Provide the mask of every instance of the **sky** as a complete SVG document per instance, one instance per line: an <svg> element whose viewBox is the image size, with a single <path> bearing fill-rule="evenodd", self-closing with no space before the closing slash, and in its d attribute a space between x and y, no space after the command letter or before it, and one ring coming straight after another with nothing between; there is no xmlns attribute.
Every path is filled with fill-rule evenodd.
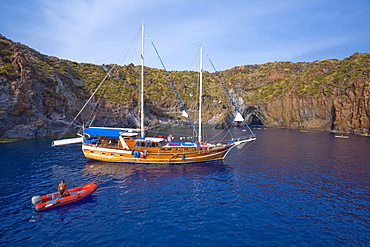
<svg viewBox="0 0 370 247"><path fill-rule="evenodd" d="M140 56L141 42L141 25L145 24L145 65L154 68L163 68L161 63L153 47L153 42L167 70L199 70L199 46L203 45L203 69L212 72L214 71L207 59L211 59L217 70L224 70L243 65L260 64L277 61L307 62L328 59L343 59L357 52L370 52L370 0L194 0L72 0L0 0L0 34L12 40L26 45L44 54L72 61L99 64L141 64Z"/></svg>

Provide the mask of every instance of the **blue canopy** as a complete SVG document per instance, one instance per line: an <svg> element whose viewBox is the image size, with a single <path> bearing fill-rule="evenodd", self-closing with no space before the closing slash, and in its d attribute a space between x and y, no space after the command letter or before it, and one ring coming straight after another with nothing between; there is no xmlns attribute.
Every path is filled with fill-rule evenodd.
<svg viewBox="0 0 370 247"><path fill-rule="evenodd" d="M127 132L127 131L117 128L111 128L95 127L91 127L84 130L84 134L99 136L114 137L119 137L121 132Z"/></svg>

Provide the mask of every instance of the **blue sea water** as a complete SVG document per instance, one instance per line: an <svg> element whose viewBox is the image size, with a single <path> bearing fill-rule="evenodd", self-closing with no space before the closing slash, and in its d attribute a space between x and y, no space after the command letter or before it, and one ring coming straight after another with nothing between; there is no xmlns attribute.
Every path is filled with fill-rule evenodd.
<svg viewBox="0 0 370 247"><path fill-rule="evenodd" d="M51 139L35 140L0 144L0 245L7 246L370 246L370 137L350 135L349 139L335 138L334 134L323 132L310 132L304 133L294 130L272 129L257 129L257 141L242 150L233 149L224 162L186 165L140 165L97 162L84 158L78 146L74 146L57 149L50 147ZM35 213L30 200L32 196L55 192L60 179L65 179L70 189L89 182L97 182L100 188L89 198L77 203Z"/></svg>

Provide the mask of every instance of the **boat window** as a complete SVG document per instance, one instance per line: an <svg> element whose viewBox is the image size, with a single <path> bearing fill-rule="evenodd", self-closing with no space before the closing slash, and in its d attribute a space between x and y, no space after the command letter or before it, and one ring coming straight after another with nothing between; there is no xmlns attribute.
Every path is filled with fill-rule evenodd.
<svg viewBox="0 0 370 247"><path fill-rule="evenodd" d="M135 142L135 147L158 147L159 145L158 143L154 142L137 142L136 144Z"/></svg>
<svg viewBox="0 0 370 247"><path fill-rule="evenodd" d="M101 154L105 155L107 153L104 152Z"/></svg>
<svg viewBox="0 0 370 247"><path fill-rule="evenodd" d="M160 148L161 151L166 150L164 148Z"/></svg>
<svg viewBox="0 0 370 247"><path fill-rule="evenodd" d="M119 155L122 157L125 155L121 154Z"/></svg>
<svg viewBox="0 0 370 247"><path fill-rule="evenodd" d="M179 151L180 149L181 148L177 148L175 149Z"/></svg>
<svg viewBox="0 0 370 247"><path fill-rule="evenodd" d="M168 148L167 150L172 150L172 148Z"/></svg>
<svg viewBox="0 0 370 247"><path fill-rule="evenodd" d="M116 154L112 153L110 154L113 156Z"/></svg>
<svg viewBox="0 0 370 247"><path fill-rule="evenodd" d="M94 151L90 151L90 153L94 153Z"/></svg>
<svg viewBox="0 0 370 247"><path fill-rule="evenodd" d="M147 147L158 147L158 143L154 142L145 143L147 144Z"/></svg>
<svg viewBox="0 0 370 247"><path fill-rule="evenodd" d="M184 148L185 151L190 150L188 148Z"/></svg>
<svg viewBox="0 0 370 247"><path fill-rule="evenodd" d="M192 148L192 150L196 150L196 148Z"/></svg>

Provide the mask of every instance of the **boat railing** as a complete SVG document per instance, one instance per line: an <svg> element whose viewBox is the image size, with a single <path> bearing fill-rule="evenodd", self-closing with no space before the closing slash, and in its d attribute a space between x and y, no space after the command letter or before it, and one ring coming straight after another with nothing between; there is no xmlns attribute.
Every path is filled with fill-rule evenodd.
<svg viewBox="0 0 370 247"><path fill-rule="evenodd" d="M212 141L206 143L217 145L216 146L221 144L228 145L234 142L243 141L251 141L255 139L255 136L251 134L250 135L246 135L235 138L232 138L231 141L221 141L223 140L216 141ZM122 146L117 142L102 141L100 140L94 143L96 146L110 148L121 148ZM190 145L179 145L179 143L196 143L194 142L185 142L181 141L177 142L176 141L168 142L166 141L162 143L162 146L166 146L170 147L181 146L186 147L184 146L190 147Z"/></svg>
<svg viewBox="0 0 370 247"><path fill-rule="evenodd" d="M118 143L116 142L106 142L98 141L92 144L100 147L113 148L118 148L120 147Z"/></svg>

